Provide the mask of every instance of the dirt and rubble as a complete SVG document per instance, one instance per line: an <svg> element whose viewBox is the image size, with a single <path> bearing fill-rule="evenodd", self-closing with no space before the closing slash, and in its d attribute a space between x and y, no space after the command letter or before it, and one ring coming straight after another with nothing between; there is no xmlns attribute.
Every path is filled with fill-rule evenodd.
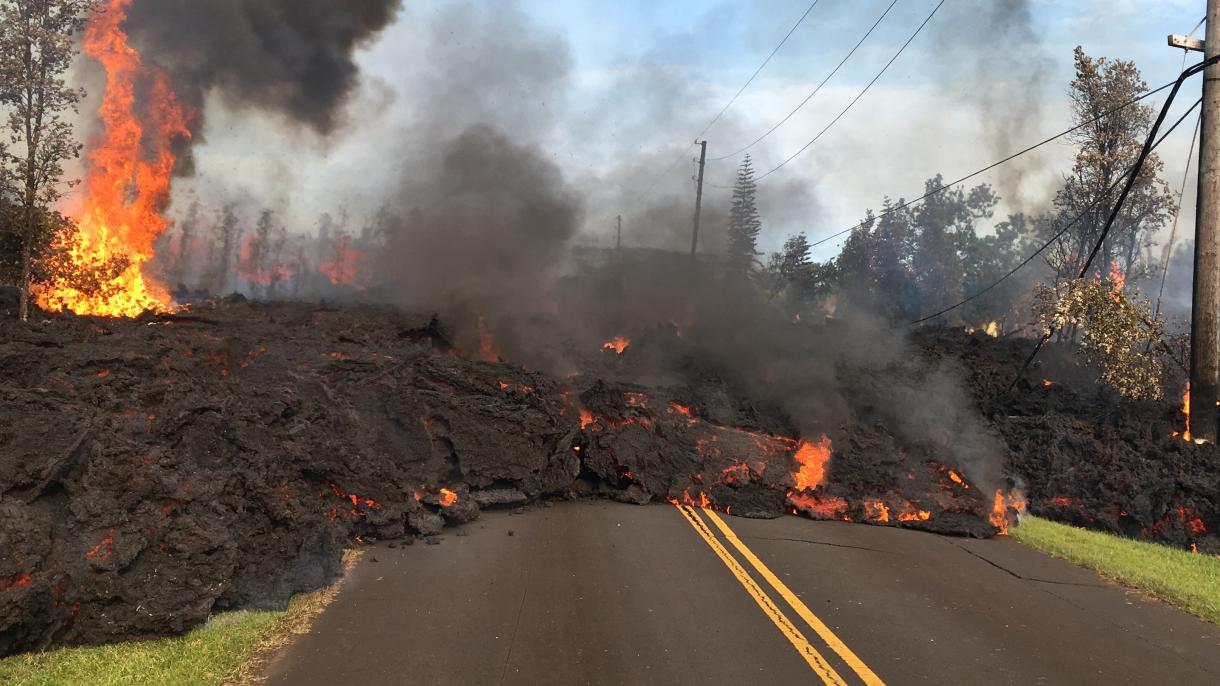
<svg viewBox="0 0 1220 686"><path fill-rule="evenodd" d="M928 448L905 444L868 412L871 372L842 368L860 393L857 422L828 427L823 435L800 436L788 416L756 406L721 380L641 387L610 371L633 354L647 360L648 349L609 346L593 353L586 371L561 379L506 363L468 359L438 318L376 307L252 303L231 299L197 306L189 313L116 320L50 314L0 331L0 651L4 653L179 633L226 609L283 607L290 595L326 584L339 573L341 550L365 541L430 538L490 507L522 507L547 498L603 496L634 503L666 501L703 503L740 516L769 517L791 514L911 527L956 535L991 536L1008 524L1020 503L971 483L959 467ZM1173 409L1116 404L1094 405L1060 384L1004 394L999 387L1020 344L945 330L920 335L922 356L961 358L979 402L1012 450L1009 472L1027 487L1034 512L1093 526L1216 550L1217 477L1205 467L1215 452L1169 438Z"/></svg>

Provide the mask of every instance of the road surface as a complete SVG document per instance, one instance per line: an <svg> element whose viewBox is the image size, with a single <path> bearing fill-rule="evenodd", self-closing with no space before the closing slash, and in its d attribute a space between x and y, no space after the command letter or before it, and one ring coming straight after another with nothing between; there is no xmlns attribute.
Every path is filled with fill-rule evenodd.
<svg viewBox="0 0 1220 686"><path fill-rule="evenodd" d="M733 518L694 508L585 502L533 509L520 515L490 512L439 544L373 548L348 576L339 595L308 633L268 666L268 684L298 686L444 684L562 685L579 684L1067 684L1220 685L1220 629L1005 539L982 541L947 538L915 531L786 517L767 521Z"/></svg>

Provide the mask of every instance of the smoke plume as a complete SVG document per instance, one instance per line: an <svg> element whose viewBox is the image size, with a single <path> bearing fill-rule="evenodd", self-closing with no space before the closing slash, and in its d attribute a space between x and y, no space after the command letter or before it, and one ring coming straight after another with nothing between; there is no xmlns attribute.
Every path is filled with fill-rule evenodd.
<svg viewBox="0 0 1220 686"><path fill-rule="evenodd" d="M207 0L134 0L126 27L143 53L168 72L178 96L201 110L205 97L214 92L232 106L270 110L325 134L338 126L341 107L359 82L359 71L353 60L353 52L396 19L402 0Z"/></svg>

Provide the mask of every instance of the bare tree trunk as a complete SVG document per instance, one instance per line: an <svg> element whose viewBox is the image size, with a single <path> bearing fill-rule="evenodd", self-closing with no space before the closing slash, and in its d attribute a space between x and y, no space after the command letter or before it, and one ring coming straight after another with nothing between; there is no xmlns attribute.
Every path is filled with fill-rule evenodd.
<svg viewBox="0 0 1220 686"><path fill-rule="evenodd" d="M23 237L22 242L21 270L20 283L19 314L20 321L27 322L29 315L29 302L31 278L31 265L32 239L28 235Z"/></svg>

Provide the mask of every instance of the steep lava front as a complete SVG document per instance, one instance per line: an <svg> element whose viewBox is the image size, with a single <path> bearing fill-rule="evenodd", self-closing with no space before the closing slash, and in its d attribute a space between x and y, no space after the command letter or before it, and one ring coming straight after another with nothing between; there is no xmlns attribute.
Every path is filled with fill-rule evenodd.
<svg viewBox="0 0 1220 686"><path fill-rule="evenodd" d="M517 506L548 496L602 495L636 503L670 500L703 504L742 516L773 517L789 513L977 536L995 535L991 500L933 457L904 449L880 427L828 427L826 436L794 436L783 418L765 417L730 394L682 387L648 388L579 377L560 380L500 362L486 330L468 357L459 355L437 320L373 307L342 309L229 301L184 315L112 320L62 314L0 331L0 551L0 655L62 644L102 642L182 632L222 609L282 606L291 594L325 585L338 574L341 550L360 541L436 535L448 523L467 522L488 506ZM1005 525L1016 512L1004 508L996 524Z"/></svg>

